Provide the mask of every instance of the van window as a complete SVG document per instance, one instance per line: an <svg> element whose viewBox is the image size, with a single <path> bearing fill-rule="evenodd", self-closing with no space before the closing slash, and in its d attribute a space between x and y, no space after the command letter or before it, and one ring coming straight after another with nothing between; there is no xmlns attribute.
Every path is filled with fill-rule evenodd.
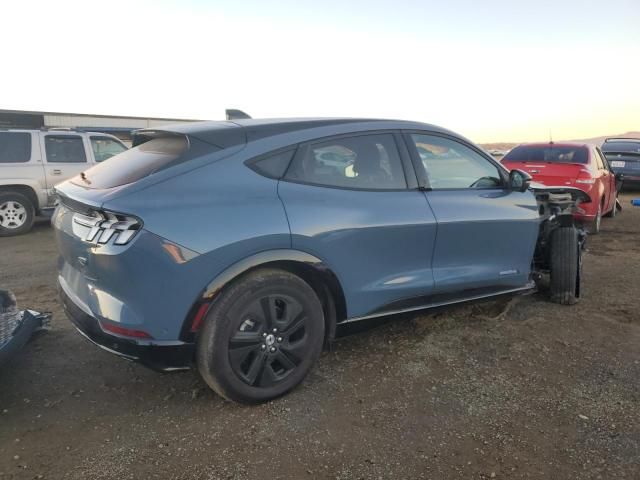
<svg viewBox="0 0 640 480"><path fill-rule="evenodd" d="M63 135L57 136L48 134L45 138L45 146L47 162L52 163L84 163L87 161L82 137L78 136Z"/></svg>
<svg viewBox="0 0 640 480"><path fill-rule="evenodd" d="M114 156L126 150L126 147L118 141L108 137L98 136L91 136L90 139L94 157L96 162L101 162Z"/></svg>
<svg viewBox="0 0 640 480"><path fill-rule="evenodd" d="M31 134L26 132L0 132L0 163L20 163L29 162L31 155Z"/></svg>

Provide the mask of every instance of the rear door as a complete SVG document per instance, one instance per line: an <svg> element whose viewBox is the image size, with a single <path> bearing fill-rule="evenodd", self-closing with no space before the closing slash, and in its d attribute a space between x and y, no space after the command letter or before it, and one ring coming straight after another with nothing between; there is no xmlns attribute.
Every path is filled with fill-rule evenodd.
<svg viewBox="0 0 640 480"><path fill-rule="evenodd" d="M507 188L507 173L492 159L473 146L444 135L416 131L406 133L405 138L417 168L428 179L428 187L425 195L437 221L437 234L432 263L435 284L434 293L466 297L524 287L529 281L530 269L539 228L539 216L534 195L530 192L516 192Z"/></svg>
<svg viewBox="0 0 640 480"><path fill-rule="evenodd" d="M33 188L40 201L47 197L47 188L37 133L25 131L14 130L0 132L0 185L27 185ZM38 208L39 204L34 206Z"/></svg>
<svg viewBox="0 0 640 480"><path fill-rule="evenodd" d="M293 248L312 254L324 261L337 275L346 296L348 317L357 317L406 307L404 300L422 297L432 293L433 281L431 262L436 230L435 219L422 192L418 190L415 174L401 137L398 133L386 131L336 136L300 145L278 189L290 224Z"/></svg>
<svg viewBox="0 0 640 480"><path fill-rule="evenodd" d="M70 134L59 132L44 133L41 137L41 149L44 155L45 161L44 165L47 184L50 189L61 182L77 175L89 167L87 151L89 146L84 137L77 134Z"/></svg>

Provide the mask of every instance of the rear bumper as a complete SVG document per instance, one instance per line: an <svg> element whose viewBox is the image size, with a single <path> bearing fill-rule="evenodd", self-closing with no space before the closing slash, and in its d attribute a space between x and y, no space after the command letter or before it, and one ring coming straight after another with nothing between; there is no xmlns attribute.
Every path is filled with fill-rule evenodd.
<svg viewBox="0 0 640 480"><path fill-rule="evenodd" d="M139 340L125 338L109 334L103 331L97 319L87 313L77 305L59 284L59 294L67 316L82 335L96 345L109 352L129 360L138 362L154 370L164 372L191 368L195 349L195 345L191 343L177 342L156 342L152 340Z"/></svg>

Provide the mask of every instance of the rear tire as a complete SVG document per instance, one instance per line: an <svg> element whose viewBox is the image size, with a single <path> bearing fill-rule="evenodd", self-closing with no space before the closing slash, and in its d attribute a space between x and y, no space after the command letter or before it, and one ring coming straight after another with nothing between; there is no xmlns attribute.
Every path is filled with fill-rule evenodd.
<svg viewBox="0 0 640 480"><path fill-rule="evenodd" d="M203 327L198 336L196 358L198 370L205 381L214 391L226 399L242 403L259 403L281 396L301 383L319 358L324 340L324 317L321 303L313 289L299 277L284 271L272 269L260 269L248 274L231 284L221 292L208 313Z"/></svg>
<svg viewBox="0 0 640 480"><path fill-rule="evenodd" d="M0 192L0 237L20 235L28 232L32 227L35 216L35 209L33 204L28 197L19 192L12 191Z"/></svg>
<svg viewBox="0 0 640 480"><path fill-rule="evenodd" d="M552 234L550 245L550 297L553 302L565 305L571 305L577 303L578 299L580 279L580 248L578 240L578 232L576 228L572 227L563 227L555 230Z"/></svg>

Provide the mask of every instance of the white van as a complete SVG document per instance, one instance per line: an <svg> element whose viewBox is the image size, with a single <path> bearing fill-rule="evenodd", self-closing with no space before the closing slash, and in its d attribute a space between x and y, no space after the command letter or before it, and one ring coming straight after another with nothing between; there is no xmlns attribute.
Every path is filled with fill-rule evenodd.
<svg viewBox="0 0 640 480"><path fill-rule="evenodd" d="M50 128L46 130L0 129L0 236L16 235L28 232L31 228L36 215L45 215L53 209L55 200L52 188L57 184L80 173L95 164L103 161L127 149L125 145L117 138L107 134Z"/></svg>

